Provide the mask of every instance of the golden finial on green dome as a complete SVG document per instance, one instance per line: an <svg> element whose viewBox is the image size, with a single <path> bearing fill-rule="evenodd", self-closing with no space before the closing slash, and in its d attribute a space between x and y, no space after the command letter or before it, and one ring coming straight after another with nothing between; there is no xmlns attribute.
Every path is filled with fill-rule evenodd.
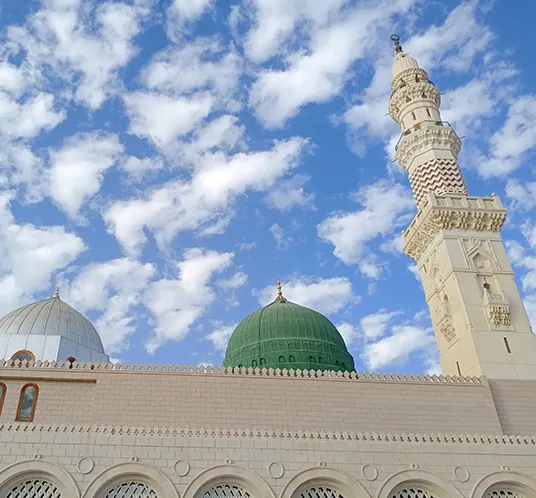
<svg viewBox="0 0 536 498"><path fill-rule="evenodd" d="M281 281L278 277L277 283L277 287L278 293L276 299L277 300L285 300L284 295L283 297L282 290Z"/></svg>

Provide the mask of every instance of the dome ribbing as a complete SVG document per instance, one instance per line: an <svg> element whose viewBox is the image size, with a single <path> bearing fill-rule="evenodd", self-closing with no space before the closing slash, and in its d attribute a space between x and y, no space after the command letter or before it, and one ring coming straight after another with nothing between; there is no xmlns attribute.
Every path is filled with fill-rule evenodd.
<svg viewBox="0 0 536 498"><path fill-rule="evenodd" d="M325 316L315 311L291 302L283 298L279 298L270 304L250 314L238 324L229 341L223 366L291 369L354 371L354 362L339 331Z"/></svg>
<svg viewBox="0 0 536 498"><path fill-rule="evenodd" d="M74 343L79 344L93 351L105 354L102 342L98 333L90 321L79 312L66 303L57 294L53 297L23 306L10 312L0 320L0 334L4 334L60 336L68 339Z"/></svg>

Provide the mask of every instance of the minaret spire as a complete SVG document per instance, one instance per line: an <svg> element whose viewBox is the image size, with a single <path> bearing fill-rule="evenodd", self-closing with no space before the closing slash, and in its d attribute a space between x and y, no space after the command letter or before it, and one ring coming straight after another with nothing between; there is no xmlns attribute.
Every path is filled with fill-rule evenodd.
<svg viewBox="0 0 536 498"><path fill-rule="evenodd" d="M401 46L400 43L400 38L398 35L394 34L390 37L394 43L396 51L396 53L402 52L403 51Z"/></svg>
<svg viewBox="0 0 536 498"><path fill-rule="evenodd" d="M401 135L396 147L396 158L408 174L418 211L408 229L403 232L404 252L417 262L440 353L442 370L445 375L484 375L490 378L536 379L536 336L532 331L500 233L506 214L498 197L470 197L458 161L461 141L449 123L442 120L440 112L440 92L414 58L403 51L397 35L392 35L396 50L393 67L392 94L389 105L389 114L400 125Z"/></svg>
<svg viewBox="0 0 536 498"><path fill-rule="evenodd" d="M277 283L277 289L278 293L277 294L276 301L285 300L285 299L282 292L281 280L278 278Z"/></svg>

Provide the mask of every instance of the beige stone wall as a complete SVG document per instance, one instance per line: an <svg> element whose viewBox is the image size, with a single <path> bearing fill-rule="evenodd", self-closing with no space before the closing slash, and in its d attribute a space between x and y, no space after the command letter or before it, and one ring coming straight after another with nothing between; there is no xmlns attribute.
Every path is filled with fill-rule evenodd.
<svg viewBox="0 0 536 498"><path fill-rule="evenodd" d="M0 421L6 423L14 421L20 389L25 382L32 381L41 387L34 421L38 423L75 423L113 425L277 429L321 431L424 433L501 433L501 428L489 387L480 381L424 380L397 380L389 376L382 378L300 378L271 375L261 376L213 373L163 372L88 370L70 370L62 368L0 368L0 378L7 386L6 400ZM510 429L515 432L515 424Z"/></svg>
<svg viewBox="0 0 536 498"><path fill-rule="evenodd" d="M0 433L0 495L5 496L11 485L37 473L55 483L62 492L62 498L102 498L107 489L116 483L137 481L147 484L158 492L158 498L194 498L212 485L227 483L239 485L256 498L293 498L299 490L312 485L324 485L336 490L346 498L388 498L391 490L406 486L426 488L437 498L481 498L490 485L506 481L505 487L512 490L514 480L527 498L536 496L536 439L488 441L453 440L440 442L435 438L425 441L366 438L343 439L339 438L307 439L293 433L282 437L242 436L238 437L182 434L163 435L153 432L129 434L118 430L113 435L110 430L52 426L28 428L2 426Z"/></svg>
<svg viewBox="0 0 536 498"><path fill-rule="evenodd" d="M496 408L504 433L511 434L515 433L522 435L531 435L536 434L536 381L524 380L499 380L495 379L489 381Z"/></svg>

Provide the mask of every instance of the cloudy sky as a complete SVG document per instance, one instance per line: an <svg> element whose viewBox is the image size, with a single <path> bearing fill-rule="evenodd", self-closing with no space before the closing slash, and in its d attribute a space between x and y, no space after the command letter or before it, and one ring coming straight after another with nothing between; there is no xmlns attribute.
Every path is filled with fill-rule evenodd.
<svg viewBox="0 0 536 498"><path fill-rule="evenodd" d="M536 139L536 84L532 27L536 6L530 1L320 0L133 0L121 2L85 0L1 0L0 13L0 313L51 294L59 281L63 298L93 320L111 357L127 362L146 363L220 364L229 334L241 318L275 298L275 281L280 276L288 299L327 314L344 336L360 370L418 372L437 371L437 354L422 291L412 261L401 252L400 234L416 212L406 175L393 160L393 146L400 132L387 115L393 48L388 35L399 33L404 49L414 55L443 93L442 115L464 139L460 161L472 195L498 194L511 211L503 233L529 313L536 319L536 181L532 174Z"/></svg>

